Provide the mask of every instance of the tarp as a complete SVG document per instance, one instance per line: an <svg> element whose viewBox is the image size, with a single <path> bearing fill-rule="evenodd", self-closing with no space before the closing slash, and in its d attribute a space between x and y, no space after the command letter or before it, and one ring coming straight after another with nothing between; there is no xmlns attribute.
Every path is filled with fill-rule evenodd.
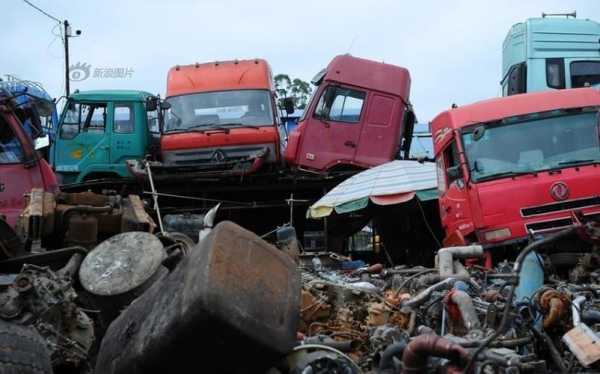
<svg viewBox="0 0 600 374"><path fill-rule="evenodd" d="M423 201L437 198L437 182L435 168L435 164L431 162L423 162L404 160L395 160L357 174L339 184L309 208L307 214L307 218L321 218L329 215L334 211L339 214L347 213L365 208L371 202L380 205L386 205L402 203L410 200L416 197Z"/></svg>

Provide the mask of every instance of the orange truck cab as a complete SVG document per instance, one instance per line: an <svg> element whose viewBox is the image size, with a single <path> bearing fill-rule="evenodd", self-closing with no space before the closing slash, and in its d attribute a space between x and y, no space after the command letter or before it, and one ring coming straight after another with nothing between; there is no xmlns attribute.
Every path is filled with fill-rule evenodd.
<svg viewBox="0 0 600 374"><path fill-rule="evenodd" d="M168 72L166 100L170 107L165 114L165 119L160 144L162 167L193 172L216 172L220 174L243 175L252 173L268 165L281 163L281 126L275 103L275 94L271 68L265 60L259 59L215 62L172 67Z"/></svg>

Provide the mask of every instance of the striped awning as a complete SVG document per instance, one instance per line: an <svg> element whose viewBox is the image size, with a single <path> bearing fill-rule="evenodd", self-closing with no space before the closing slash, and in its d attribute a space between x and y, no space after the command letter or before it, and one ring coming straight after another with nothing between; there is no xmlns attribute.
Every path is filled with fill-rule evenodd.
<svg viewBox="0 0 600 374"><path fill-rule="evenodd" d="M370 201L379 205L397 204L411 200L416 196L422 200L429 200L437 198L437 181L434 163L403 160L395 160L367 170L357 174L339 184L309 208L307 214L307 218L321 218L329 215L334 211L339 214L351 212L365 208Z"/></svg>

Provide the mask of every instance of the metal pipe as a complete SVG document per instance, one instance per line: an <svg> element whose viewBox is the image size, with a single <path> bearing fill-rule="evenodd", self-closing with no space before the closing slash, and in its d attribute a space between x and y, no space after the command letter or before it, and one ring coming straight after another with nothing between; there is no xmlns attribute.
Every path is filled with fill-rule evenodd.
<svg viewBox="0 0 600 374"><path fill-rule="evenodd" d="M582 312L581 313L581 320L588 324L592 325L598 323L600 323L600 311L594 310L586 310Z"/></svg>
<svg viewBox="0 0 600 374"><path fill-rule="evenodd" d="M549 310L543 321L543 325L544 329L548 329L554 326L559 320L563 310L564 306L561 300L557 298L552 298L549 302Z"/></svg>
<svg viewBox="0 0 600 374"><path fill-rule="evenodd" d="M64 277L69 279L73 279L73 277L77 272L83 260L83 256L79 253L75 253L69 260L65 266L57 271L57 273Z"/></svg>
<svg viewBox="0 0 600 374"><path fill-rule="evenodd" d="M479 257L483 255L483 247L480 245L471 245L469 246L445 247L438 250L437 256L439 273L441 278L443 279L451 277L455 274L454 267L454 258Z"/></svg>
<svg viewBox="0 0 600 374"><path fill-rule="evenodd" d="M578 295L572 302L572 308L571 306L572 314L572 318L573 326L575 327L581 323L581 304L588 299L584 296L582 295Z"/></svg>
<svg viewBox="0 0 600 374"><path fill-rule="evenodd" d="M537 338L545 343L549 351L553 361L561 373L567 373L567 370L564 365L562 356L556 347L553 343L550 337L545 333L541 332L534 328L529 328L532 332Z"/></svg>
<svg viewBox="0 0 600 374"><path fill-rule="evenodd" d="M470 295L463 291L458 290L451 291L450 299L453 303L457 305L461 315L463 322L464 326L469 330L480 328L480 322L471 298Z"/></svg>
<svg viewBox="0 0 600 374"><path fill-rule="evenodd" d="M355 340L334 340L328 336L322 335L315 335L317 336L308 337L304 339L303 344L313 344L324 345L338 350L346 353L355 351L358 348L359 342Z"/></svg>
<svg viewBox="0 0 600 374"><path fill-rule="evenodd" d="M378 367L379 371L390 370L394 370L395 368L393 357L400 357L407 345L406 341L398 342L388 345L381 355Z"/></svg>
<svg viewBox="0 0 600 374"><path fill-rule="evenodd" d="M154 207L154 208L157 214L157 217L161 234L165 235L165 232L160 211L160 208L158 204L158 197L157 192L155 188L153 178L149 161L145 161L145 166L147 170L148 179L150 184L153 199Z"/></svg>
<svg viewBox="0 0 600 374"><path fill-rule="evenodd" d="M465 362L468 358L468 351L460 345L445 338L435 335L421 335L411 341L404 350L402 357L404 368L403 373L407 374L416 373L421 373L426 371L427 361L430 356L441 357L457 362Z"/></svg>
<svg viewBox="0 0 600 374"><path fill-rule="evenodd" d="M506 300L502 317L500 324L494 334L490 335L474 352L471 356L464 372L468 373L471 369L476 358L490 343L499 337L506 328L508 321L508 316L511 309L516 287L518 283L518 277L525 257L532 251L547 244L562 238L571 234L577 229L577 226L573 226L546 237L540 240L531 243L520 252L515 261L513 268L513 275L511 280L509 277L509 281L514 284L510 288L508 296Z"/></svg>
<svg viewBox="0 0 600 374"><path fill-rule="evenodd" d="M408 300L403 301L401 304L402 307L406 306L409 307L414 308L419 306L429 299L429 298L434 291L437 291L442 289L451 287L454 283L456 279L450 278L441 281L425 289L418 294L414 297Z"/></svg>

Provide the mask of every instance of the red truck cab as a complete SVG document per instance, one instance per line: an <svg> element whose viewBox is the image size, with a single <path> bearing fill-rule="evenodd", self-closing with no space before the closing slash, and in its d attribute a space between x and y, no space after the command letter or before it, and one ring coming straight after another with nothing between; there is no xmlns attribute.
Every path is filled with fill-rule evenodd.
<svg viewBox="0 0 600 374"><path fill-rule="evenodd" d="M334 58L325 69L312 80L317 87L299 123L298 128L289 135L285 155L288 164L301 169L323 173L339 168L359 169L372 167L397 158L401 153L408 154L415 118L409 101L410 77L408 70L397 66L368 60L347 55L341 55Z"/></svg>
<svg viewBox="0 0 600 374"><path fill-rule="evenodd" d="M438 176L439 204L442 224L446 233L445 245L452 245L478 242L493 247L524 241L531 235L542 235L571 225L574 221L574 210L580 211L587 217L600 216L600 148L598 114L600 106L600 91L592 88L573 89L524 94L492 99L444 111L433 119L431 125Z"/></svg>
<svg viewBox="0 0 600 374"><path fill-rule="evenodd" d="M32 139L28 135L16 115L9 98L5 97L0 92L0 217L14 228L18 217L25 205L24 195L30 192L32 188L39 188L53 192L58 188L56 177L48 163L36 152Z"/></svg>
<svg viewBox="0 0 600 374"><path fill-rule="evenodd" d="M281 161L279 122L275 104L275 95L271 69L266 61L261 59L216 62L173 67L169 71L167 81L167 95L166 100L170 105L166 118L160 143L161 157L164 164L176 167L186 167L199 170L218 170L231 173L248 174L256 171L266 164L275 164Z"/></svg>

